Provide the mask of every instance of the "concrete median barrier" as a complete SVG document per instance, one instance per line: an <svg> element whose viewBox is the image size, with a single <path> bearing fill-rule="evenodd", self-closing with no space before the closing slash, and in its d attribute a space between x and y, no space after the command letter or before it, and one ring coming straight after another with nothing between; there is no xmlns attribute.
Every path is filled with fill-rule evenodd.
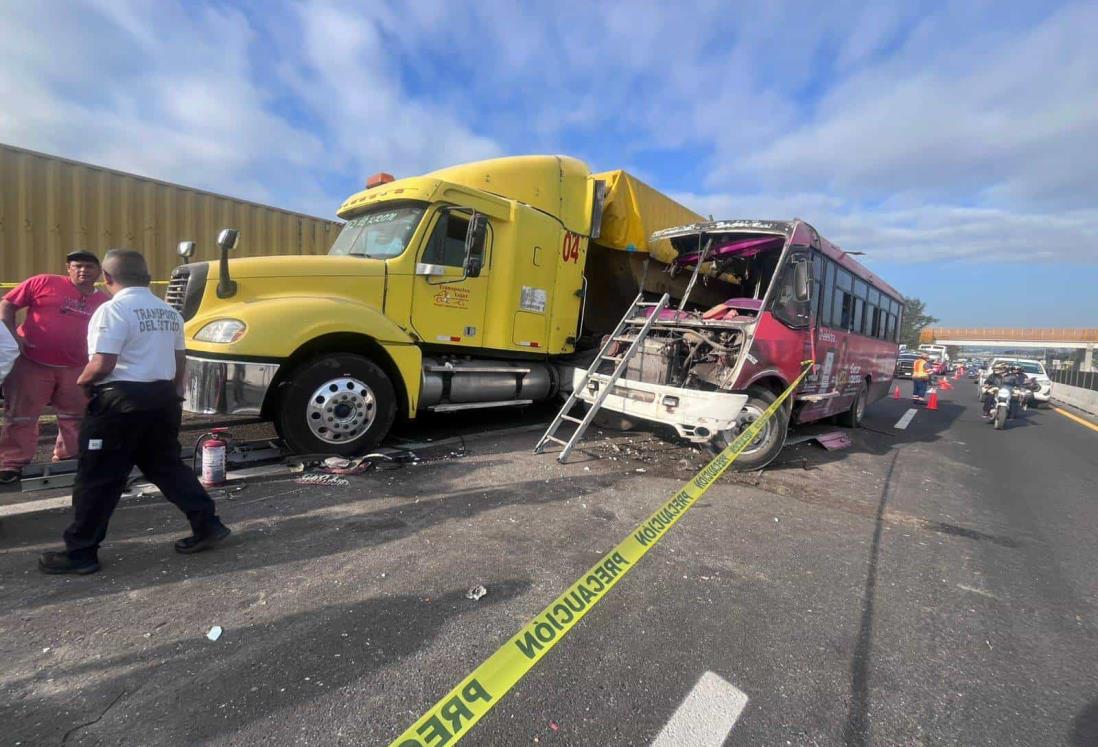
<svg viewBox="0 0 1098 747"><path fill-rule="evenodd" d="M1098 415L1098 391L1053 382L1051 394L1053 400L1070 405L1089 413Z"/></svg>

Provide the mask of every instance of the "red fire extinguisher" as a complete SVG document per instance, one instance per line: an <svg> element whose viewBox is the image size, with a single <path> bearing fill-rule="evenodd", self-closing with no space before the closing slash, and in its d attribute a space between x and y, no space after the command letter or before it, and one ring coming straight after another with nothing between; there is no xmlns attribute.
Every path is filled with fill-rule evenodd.
<svg viewBox="0 0 1098 747"><path fill-rule="evenodd" d="M207 487L218 486L224 484L226 480L226 466L229 435L226 428L216 428L200 438L196 448L201 450L202 457L200 482Z"/></svg>

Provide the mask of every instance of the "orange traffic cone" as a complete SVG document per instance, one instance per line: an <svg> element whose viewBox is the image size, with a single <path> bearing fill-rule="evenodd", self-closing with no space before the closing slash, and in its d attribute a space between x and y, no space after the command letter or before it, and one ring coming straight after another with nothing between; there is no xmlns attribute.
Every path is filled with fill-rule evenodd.
<svg viewBox="0 0 1098 747"><path fill-rule="evenodd" d="M896 400L900 400L900 388L897 384L892 391L892 399Z"/></svg>
<svg viewBox="0 0 1098 747"><path fill-rule="evenodd" d="M936 389L931 389L929 394L929 398L927 404L927 410L938 410L938 397Z"/></svg>
<svg viewBox="0 0 1098 747"><path fill-rule="evenodd" d="M940 383L941 390L948 391L953 388L948 379L947 378L943 378Z"/></svg>

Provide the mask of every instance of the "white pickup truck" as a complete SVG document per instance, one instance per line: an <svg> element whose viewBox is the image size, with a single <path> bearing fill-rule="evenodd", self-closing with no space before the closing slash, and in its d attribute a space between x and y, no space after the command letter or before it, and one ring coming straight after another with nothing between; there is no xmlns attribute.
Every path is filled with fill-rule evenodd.
<svg viewBox="0 0 1098 747"><path fill-rule="evenodd" d="M1032 392L1032 400L1035 406L1048 403L1051 397L1051 380L1047 373L1043 363L1036 360L1011 357L997 357L992 359L986 368L981 371L978 383L978 396L982 398L981 394L986 377L997 364L1004 363L1011 366L1018 364L1029 380L1035 380L1040 388Z"/></svg>

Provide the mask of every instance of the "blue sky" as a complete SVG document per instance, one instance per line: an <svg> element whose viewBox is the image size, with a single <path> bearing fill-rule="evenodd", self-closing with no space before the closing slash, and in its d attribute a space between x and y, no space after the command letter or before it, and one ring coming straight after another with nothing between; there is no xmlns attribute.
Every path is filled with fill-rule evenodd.
<svg viewBox="0 0 1098 747"><path fill-rule="evenodd" d="M920 297L944 323L961 325L1098 326L1098 47L1090 37L1098 25L1098 3L1010 2L602 2L259 2L51 0L4 3L0 41L0 141L329 217L341 201L379 169L405 176L477 158L524 153L565 153L585 159L595 169L626 168L702 213L723 217L805 218L847 250L864 251L865 261L904 293Z"/></svg>

